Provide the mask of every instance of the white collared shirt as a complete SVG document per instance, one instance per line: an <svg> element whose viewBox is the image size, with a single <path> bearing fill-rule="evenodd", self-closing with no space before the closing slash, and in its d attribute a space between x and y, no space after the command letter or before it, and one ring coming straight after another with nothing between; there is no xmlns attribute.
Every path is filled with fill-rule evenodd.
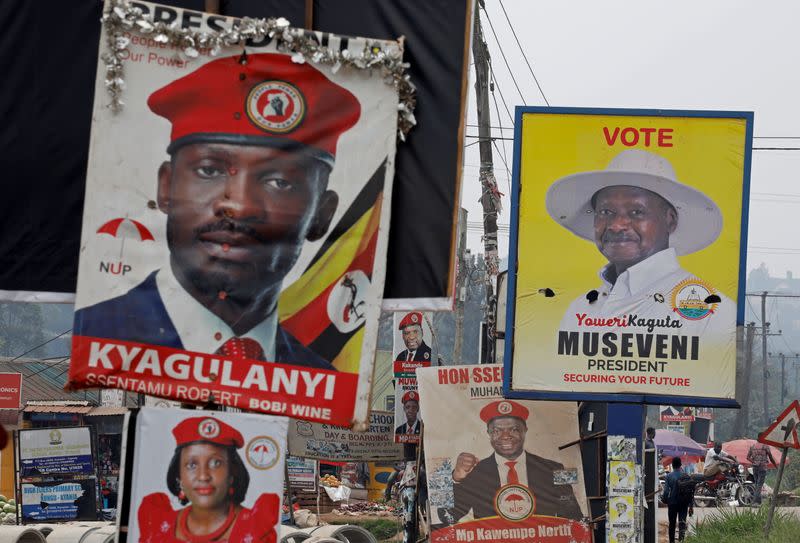
<svg viewBox="0 0 800 543"><path fill-rule="evenodd" d="M179 284L169 265L157 271L156 284L163 303L171 320L177 331L185 350L206 353L214 353L227 341L233 337L248 338L255 340L261 345L267 360L275 360L275 343L277 328L277 311L273 311L270 315L243 335L237 336L227 324L195 299Z"/></svg>
<svg viewBox="0 0 800 543"><path fill-rule="evenodd" d="M511 468L505 464L511 461L517 462L514 467L520 484L528 488L528 483L526 461L526 455L524 451L515 459L508 459L495 452L494 457L497 464L501 486L508 484L508 474Z"/></svg>
<svg viewBox="0 0 800 543"><path fill-rule="evenodd" d="M630 314L643 319L662 319L679 320L681 328L667 328L658 332L709 337L730 336L731 341L735 341L736 304L718 291L721 300L714 312L698 320L683 318L674 310L671 297L674 289L684 281L702 284L700 280L687 271L681 268L674 249L668 248L653 255L629 268L619 276L613 286L606 278L606 272L611 268L610 264L601 269L599 274L602 284L597 290L597 300L591 304L584 293L570 305L561 322L560 330L591 330L592 328L579 323L579 315L591 318L627 318ZM679 300L691 294L683 292Z"/></svg>
<svg viewBox="0 0 800 543"><path fill-rule="evenodd" d="M408 424L408 420L406 423L407 428L406 431L407 434L411 434L415 432L420 420L421 419L417 418L414 423L414 424L410 426Z"/></svg>

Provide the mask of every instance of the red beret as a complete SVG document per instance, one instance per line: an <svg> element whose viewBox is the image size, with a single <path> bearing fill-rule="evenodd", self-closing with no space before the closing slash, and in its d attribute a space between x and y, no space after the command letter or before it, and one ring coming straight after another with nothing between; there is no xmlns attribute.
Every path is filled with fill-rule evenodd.
<svg viewBox="0 0 800 543"><path fill-rule="evenodd" d="M492 419L498 417L515 417L526 421L529 415L529 410L524 406L517 402L509 400L501 400L490 403L483 407L480 413L480 418L487 423Z"/></svg>
<svg viewBox="0 0 800 543"><path fill-rule="evenodd" d="M147 102L151 110L172 123L171 142L167 152L172 153L182 145L200 142L215 142L245 145L267 145L284 149L309 148L317 157L332 166L339 136L354 125L360 117L360 104L352 93L331 81L317 69L307 63L294 63L289 55L270 53L248 54L246 64L241 64L239 56L221 58L210 62L151 94Z"/></svg>
<svg viewBox="0 0 800 543"><path fill-rule="evenodd" d="M194 442L208 442L224 446L234 446L237 448L241 448L245 442L242 435L238 430L218 419L206 416L204 417L194 417L186 419L179 423L172 431L176 441L176 445L179 446Z"/></svg>
<svg viewBox="0 0 800 543"><path fill-rule="evenodd" d="M401 330L406 327L412 325L421 325L423 320L423 315L419 312L412 312L405 315L399 324L398 329Z"/></svg>
<svg viewBox="0 0 800 543"><path fill-rule="evenodd" d="M417 392L412 390L413 391L408 391L403 395L401 399L401 403L404 404L408 401L414 401L419 402L419 396Z"/></svg>

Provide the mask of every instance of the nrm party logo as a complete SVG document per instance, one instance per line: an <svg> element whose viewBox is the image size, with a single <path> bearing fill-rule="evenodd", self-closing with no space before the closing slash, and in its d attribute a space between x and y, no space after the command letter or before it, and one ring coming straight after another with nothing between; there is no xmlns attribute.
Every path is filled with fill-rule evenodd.
<svg viewBox="0 0 800 543"><path fill-rule="evenodd" d="M674 287L671 293L671 304L673 311L677 313L682 317L689 320L700 320L715 312L720 300L715 289L707 283L696 278L691 278L683 281Z"/></svg>

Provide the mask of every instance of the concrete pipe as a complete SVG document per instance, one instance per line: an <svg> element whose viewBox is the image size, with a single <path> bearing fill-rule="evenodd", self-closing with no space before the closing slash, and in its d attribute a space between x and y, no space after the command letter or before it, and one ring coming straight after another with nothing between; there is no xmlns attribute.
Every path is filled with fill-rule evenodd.
<svg viewBox="0 0 800 543"><path fill-rule="evenodd" d="M101 528L86 535L80 543L113 543L116 535L116 526L110 525Z"/></svg>
<svg viewBox="0 0 800 543"><path fill-rule="evenodd" d="M279 543L299 543L309 539L310 535L293 527L284 525L279 525L278 536Z"/></svg>
<svg viewBox="0 0 800 543"><path fill-rule="evenodd" d="M343 543L377 543L377 539L368 531L356 525L336 525L330 524L301 530L307 533L313 537L317 536L337 539ZM309 539L304 543L311 543Z"/></svg>
<svg viewBox="0 0 800 543"><path fill-rule="evenodd" d="M0 543L48 543L44 536L39 530L26 526L4 525L0 527Z"/></svg>
<svg viewBox="0 0 800 543"><path fill-rule="evenodd" d="M46 538L46 543L84 543L89 534L100 529L103 525L72 525L63 524L56 525Z"/></svg>
<svg viewBox="0 0 800 543"><path fill-rule="evenodd" d="M31 528L37 530L43 534L45 538L52 532L55 527L55 524L26 524L26 527Z"/></svg>

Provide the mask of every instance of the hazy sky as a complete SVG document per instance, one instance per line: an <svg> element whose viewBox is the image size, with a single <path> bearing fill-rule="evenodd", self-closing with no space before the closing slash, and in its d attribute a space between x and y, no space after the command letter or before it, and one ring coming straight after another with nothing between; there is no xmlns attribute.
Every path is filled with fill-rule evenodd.
<svg viewBox="0 0 800 543"><path fill-rule="evenodd" d="M650 2L626 0L548 2L524 0L502 0L509 19L549 103L553 106L734 110L755 111L754 147L800 147L800 63L799 2L783 1L763 3L730 0ZM773 275L783 275L788 269L800 277L800 151L753 150L747 269L765 262ZM507 114L500 93L513 114L513 107L523 103L501 55L501 46L527 105L545 105L510 29L499 0L486 0L488 18L480 11L497 84L495 91L500 117L492 104L492 124L509 130L494 130L492 135L513 138L512 121ZM480 162L477 144L466 149L462 205L469 213L468 246L475 252L483 252L481 239L478 170ZM500 225L509 225L512 141L498 141L494 155L495 173L502 192L506 193ZM474 67L471 67L467 135L477 135L474 93ZM501 226L500 256L508 255L508 229ZM503 163L503 142L509 170ZM488 21L498 35L496 40ZM467 144L477 141L468 137Z"/></svg>

